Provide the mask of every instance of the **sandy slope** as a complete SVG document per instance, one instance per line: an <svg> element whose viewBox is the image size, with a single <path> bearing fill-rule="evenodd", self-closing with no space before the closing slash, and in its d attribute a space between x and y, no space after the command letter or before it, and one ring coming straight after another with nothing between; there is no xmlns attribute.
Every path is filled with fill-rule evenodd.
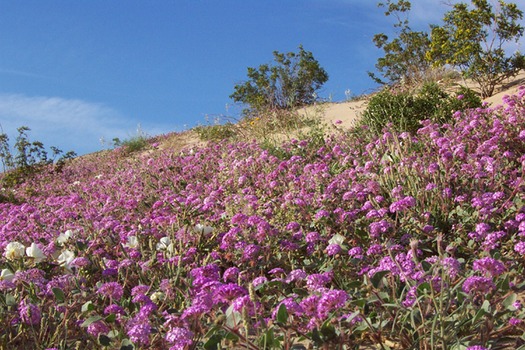
<svg viewBox="0 0 525 350"><path fill-rule="evenodd" d="M302 109L301 113L308 114L319 110L324 119L329 123L333 123L339 120L342 122L341 127L351 127L360 117L362 113L366 108L367 99L366 97L362 100L337 103L329 103L317 106L313 106ZM516 93L520 85L525 85L525 71L522 71L518 76L511 79L500 87L496 89L496 94L484 100L491 105L497 105L502 103L502 97L506 95L511 95ZM467 83L466 85L475 90L475 85ZM457 84L463 85L462 81Z"/></svg>
<svg viewBox="0 0 525 350"><path fill-rule="evenodd" d="M355 125L366 108L368 100L368 96L361 99L346 102L334 103L324 103L306 107L299 110L299 113L306 116L319 116L323 118L327 124L333 124L340 121L339 127L348 128ZM194 131L190 130L186 132L173 134L175 135L167 139L162 143L160 148L179 150L185 147L198 147L204 145L203 141L199 140L198 136ZM496 94L485 100L491 105L497 105L502 103L502 96L516 93L520 85L525 85L525 71L522 71L518 76L513 78L506 82L496 89ZM475 85L466 83L466 85L475 89ZM464 82L459 81L458 85L464 85Z"/></svg>

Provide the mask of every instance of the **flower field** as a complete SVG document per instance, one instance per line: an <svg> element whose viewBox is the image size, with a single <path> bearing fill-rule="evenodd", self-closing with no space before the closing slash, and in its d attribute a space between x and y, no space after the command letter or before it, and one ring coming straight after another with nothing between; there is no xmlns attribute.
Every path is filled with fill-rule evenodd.
<svg viewBox="0 0 525 350"><path fill-rule="evenodd" d="M425 122L415 135L386 133L377 136L363 129L337 130L320 140L292 140L272 149L257 143L211 143L203 147L177 152L157 149L134 157L123 156L118 150L67 164L60 172L44 172L15 187L2 190L0 200L0 349L357 349L366 346L384 349L525 349L523 296L525 287L525 87L517 95L505 97L503 106L456 112L454 124L440 125Z"/></svg>

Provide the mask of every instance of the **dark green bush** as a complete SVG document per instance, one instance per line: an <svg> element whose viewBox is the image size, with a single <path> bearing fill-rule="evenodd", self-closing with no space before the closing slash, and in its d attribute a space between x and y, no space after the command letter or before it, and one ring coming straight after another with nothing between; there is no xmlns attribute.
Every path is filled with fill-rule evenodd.
<svg viewBox="0 0 525 350"><path fill-rule="evenodd" d="M427 83L418 90L414 92L403 91L397 92L391 89L386 89L380 92L371 98L362 118L362 123L366 125L374 132L380 132L387 126L393 131L405 131L413 133L421 126L420 121L428 119L442 124L452 121L453 113L458 110L480 107L482 102L473 90L466 88L460 88L457 93L451 95L446 92L436 83Z"/></svg>

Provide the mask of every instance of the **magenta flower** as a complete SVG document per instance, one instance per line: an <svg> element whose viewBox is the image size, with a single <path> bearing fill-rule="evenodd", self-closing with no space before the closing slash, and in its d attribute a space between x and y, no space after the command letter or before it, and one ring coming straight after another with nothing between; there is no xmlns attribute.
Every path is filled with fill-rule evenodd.
<svg viewBox="0 0 525 350"><path fill-rule="evenodd" d="M490 293L491 291L495 289L495 285L491 278L482 277L476 276L471 276L466 279L463 284L462 290L466 293L478 292L484 294Z"/></svg>
<svg viewBox="0 0 525 350"><path fill-rule="evenodd" d="M335 310L344 306L349 298L347 292L340 290L330 290L323 293L319 300L318 305L318 311L317 311L319 319L323 319L327 317L329 313Z"/></svg>
<svg viewBox="0 0 525 350"><path fill-rule="evenodd" d="M504 273L506 269L504 264L500 261L489 257L485 257L474 261L473 266L473 270L481 272L492 277L496 277Z"/></svg>
<svg viewBox="0 0 525 350"><path fill-rule="evenodd" d="M339 245L340 244L329 244L326 249L326 252L328 256L332 256L336 255L341 252L342 249L341 248Z"/></svg>
<svg viewBox="0 0 525 350"><path fill-rule="evenodd" d="M99 287L97 292L105 297L113 299L118 300L122 298L124 292L123 288L119 283L115 282L108 282L103 284Z"/></svg>
<svg viewBox="0 0 525 350"><path fill-rule="evenodd" d="M178 327L172 327L167 333L165 338L169 343L173 344L169 350L184 350L188 347L193 344L193 332L184 328Z"/></svg>
<svg viewBox="0 0 525 350"><path fill-rule="evenodd" d="M41 312L38 306L34 304L27 301L27 299L23 299L19 305L19 316L22 322L23 323L29 325L39 325L41 318Z"/></svg>

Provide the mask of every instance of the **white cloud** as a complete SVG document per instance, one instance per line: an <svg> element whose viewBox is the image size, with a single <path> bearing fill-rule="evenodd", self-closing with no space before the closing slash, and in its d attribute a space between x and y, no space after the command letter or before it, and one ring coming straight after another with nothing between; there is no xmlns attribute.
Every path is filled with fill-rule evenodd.
<svg viewBox="0 0 525 350"><path fill-rule="evenodd" d="M29 134L30 140L42 141L46 147L55 146L65 151L73 150L80 154L91 152L101 149L100 139L111 140L115 137L124 138L130 135L137 125L135 121L126 120L118 111L102 104L88 102L77 99L67 99L59 97L47 97L41 96L33 97L17 94L0 94L0 125L14 143L17 134L16 129L21 126L28 126L31 130Z"/></svg>

